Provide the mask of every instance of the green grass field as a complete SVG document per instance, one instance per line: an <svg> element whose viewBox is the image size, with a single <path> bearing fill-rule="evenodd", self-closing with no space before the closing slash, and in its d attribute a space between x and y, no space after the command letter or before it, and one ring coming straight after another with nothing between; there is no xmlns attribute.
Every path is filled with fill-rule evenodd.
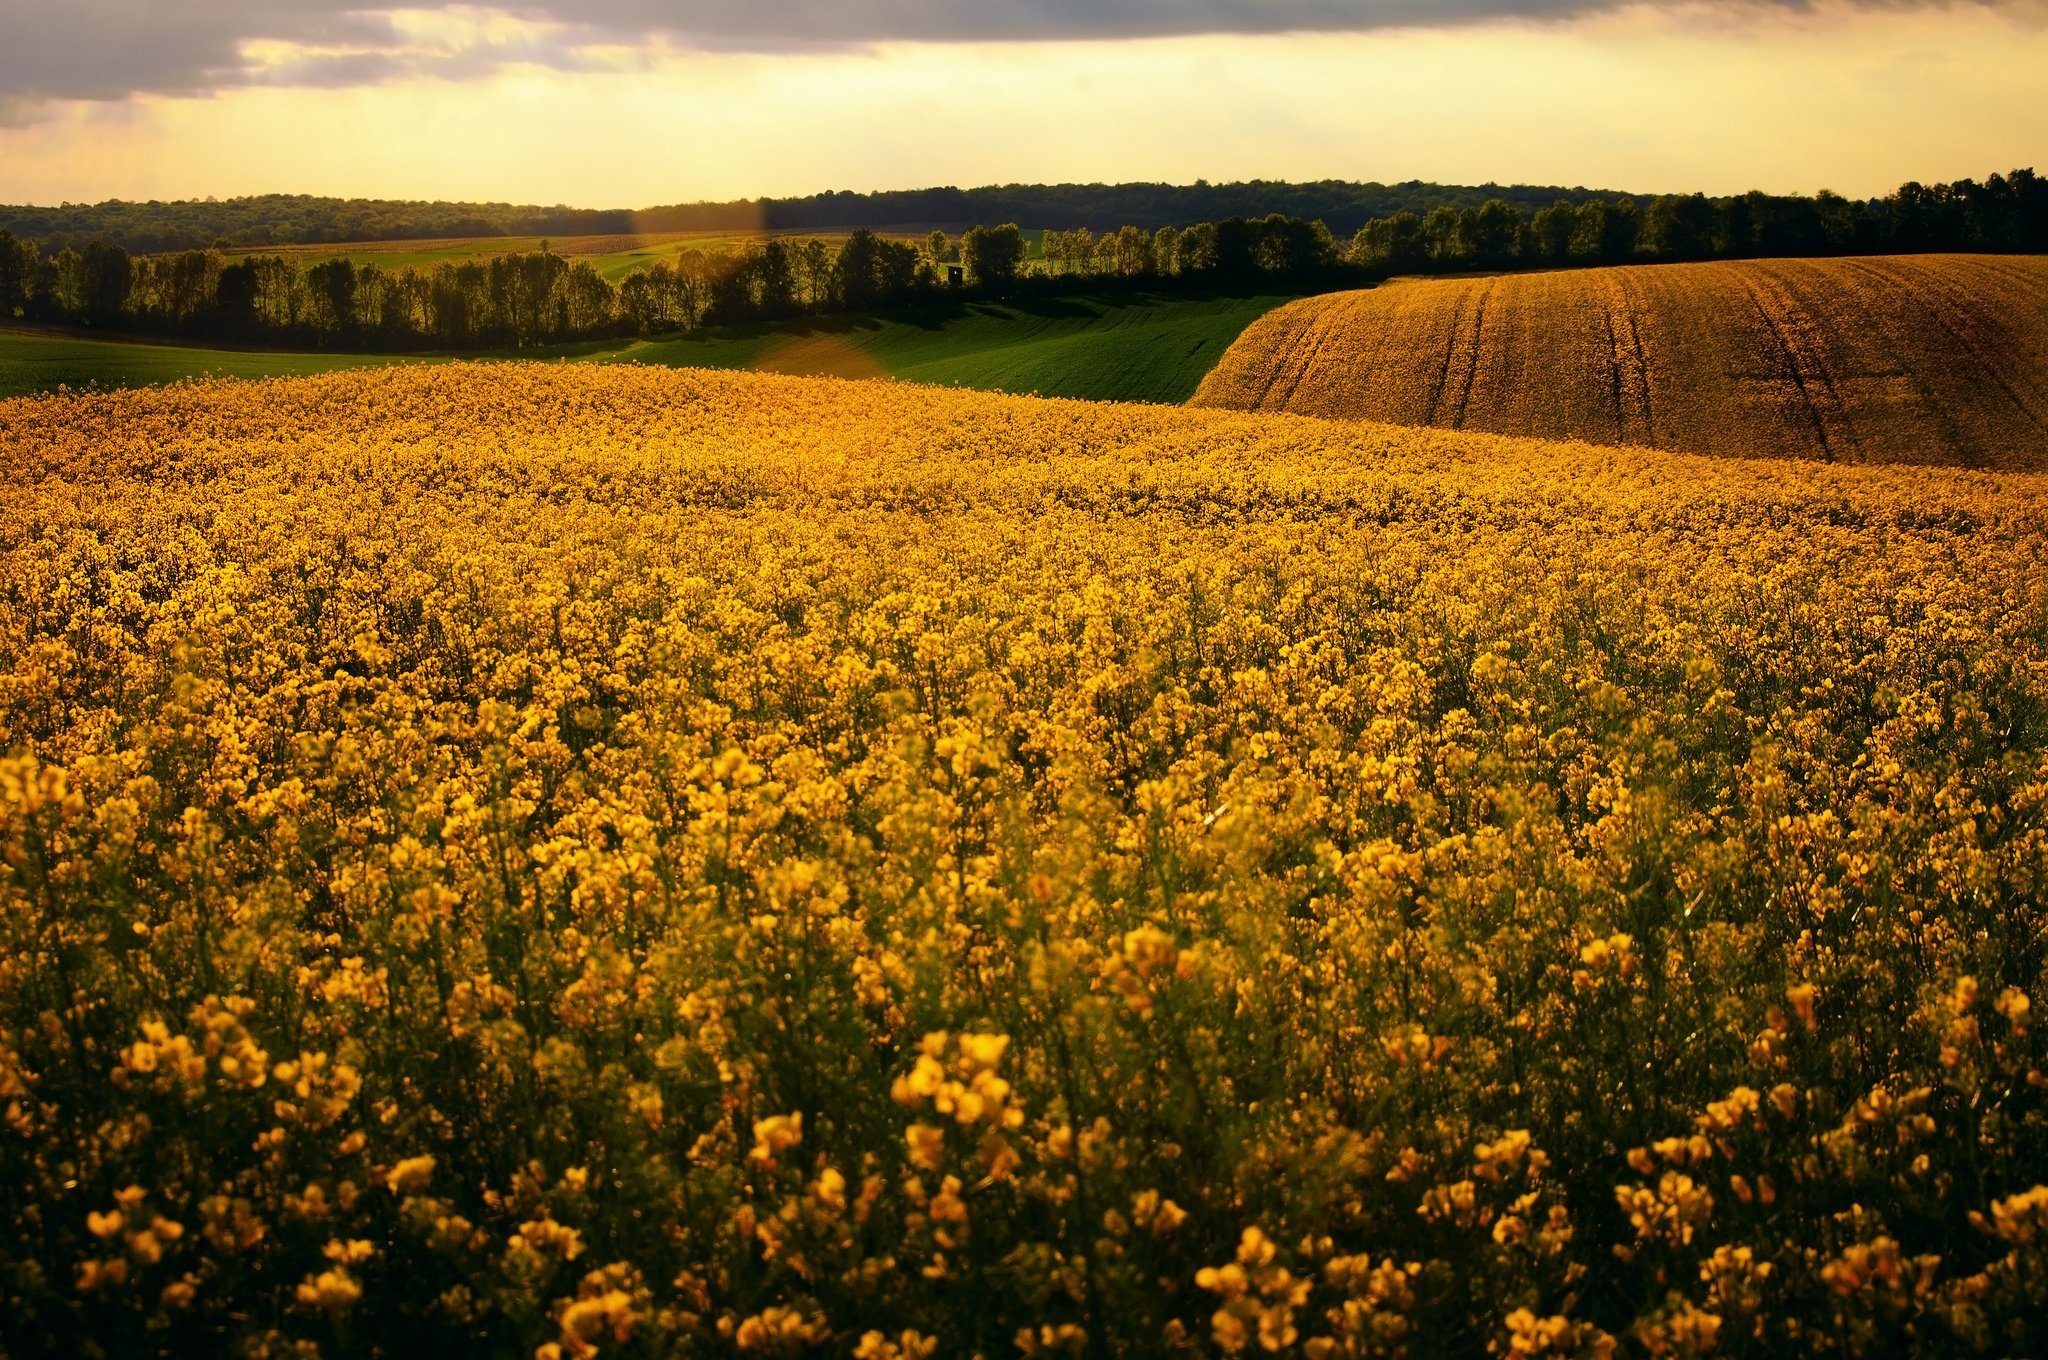
<svg viewBox="0 0 2048 1360"><path fill-rule="evenodd" d="M358 266L373 264L384 270L429 269L441 265L534 251L545 245L560 256L589 264L614 284L629 274L693 249L719 255L765 240L764 233L722 232L544 238L539 236L453 238L438 240L344 243L316 246L298 245L240 248L226 252L230 260L255 255L282 255L303 268L333 258L346 258ZM844 231L773 232L791 241L817 237L835 244L846 236ZM886 232L881 234L921 242L925 237ZM1042 233L1027 233L1027 244L1035 242Z"/></svg>
<svg viewBox="0 0 2048 1360"><path fill-rule="evenodd" d="M688 248L723 253L757 237L707 236L633 244L616 250L596 249L593 242L535 237L497 237L438 242L342 245L330 248L291 247L280 250L251 249L229 252L230 258L281 253L303 268L333 258L346 258L358 266L373 264L384 270L432 269L436 266L539 250L544 243L558 254L589 264L615 284L631 272L674 257Z"/></svg>
<svg viewBox="0 0 2048 1360"><path fill-rule="evenodd" d="M835 318L794 325L764 326L634 344L598 357L605 361L873 377L1086 399L1184 403L1240 332L1287 297L1177 297L1139 294L1113 297L1082 297L924 308L877 318Z"/></svg>
<svg viewBox="0 0 2048 1360"><path fill-rule="evenodd" d="M384 270L431 269L437 265L538 250L545 244L557 254L589 263L611 282L618 283L629 274L693 249L718 254L763 241L766 234L758 232L700 232L582 237L472 237L431 240L339 243L330 245L285 245L235 248L224 253L232 260L254 255L283 255L303 267L333 258L346 258L358 265L374 264ZM821 239L836 244L848 234L841 230L791 231L771 233L789 240ZM1034 228L1023 231L1028 260L1042 260L1044 229ZM885 230L880 235L922 244L928 232Z"/></svg>
<svg viewBox="0 0 2048 1360"><path fill-rule="evenodd" d="M303 268L331 259L346 258L358 266L373 264L384 270L430 269L440 264L539 250L543 237L497 237L439 241L341 244L329 247L291 246L229 250L225 253L230 261L252 256L281 255ZM560 244L551 242L551 247L560 250Z"/></svg>
<svg viewBox="0 0 2048 1360"><path fill-rule="evenodd" d="M247 378L301 375L384 364L423 362L418 358L371 355L203 349L0 330L0 399L53 390L60 386L113 388L151 385L204 376Z"/></svg>
<svg viewBox="0 0 2048 1360"><path fill-rule="evenodd" d="M1039 299L1003 305L978 303L925 307L878 317L833 318L714 331L674 339L558 347L517 356L866 377L1090 399L1182 403L1245 327L1289 298L1136 295ZM204 349L15 331L0 333L0 397L95 384L103 388L148 385L207 375L248 378L297 375L381 364L429 361L424 357Z"/></svg>

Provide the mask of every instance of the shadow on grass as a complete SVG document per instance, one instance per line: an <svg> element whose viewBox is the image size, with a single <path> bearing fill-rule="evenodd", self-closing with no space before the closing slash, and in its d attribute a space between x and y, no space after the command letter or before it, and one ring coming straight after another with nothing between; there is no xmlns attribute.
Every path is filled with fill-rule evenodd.
<svg viewBox="0 0 2048 1360"><path fill-rule="evenodd" d="M455 350L407 350L377 351L283 347L205 337L180 338L16 323L9 332L34 337L135 345L140 348L168 347L237 355L267 354L376 361L544 361L634 357L637 350L652 349L674 357L655 360L666 363L688 358L692 349L701 348L708 357L736 344L814 337L849 336L905 327L936 334L965 321L1092 321L1169 305L1198 304L1293 296L1291 289L1249 287L1162 291L1137 287L1027 295L1001 300L959 298L881 312L788 318L698 329L650 337L600 338L521 348L486 347Z"/></svg>
<svg viewBox="0 0 2048 1360"><path fill-rule="evenodd" d="M646 343L665 346L718 345L769 338L845 335L905 326L935 332L967 319L1093 320L1121 312L1150 309L1169 304L1215 303L1294 295L1284 289L1249 287L1187 291L1122 290L1019 297L997 301L973 299L929 303L884 312L789 318L707 328L644 339ZM621 342L600 342L588 347L580 345L545 347L547 356L610 351L622 348Z"/></svg>

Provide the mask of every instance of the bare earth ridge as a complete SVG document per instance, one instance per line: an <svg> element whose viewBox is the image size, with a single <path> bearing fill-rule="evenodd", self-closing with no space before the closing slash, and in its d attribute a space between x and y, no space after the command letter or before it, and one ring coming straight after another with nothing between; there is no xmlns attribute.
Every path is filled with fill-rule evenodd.
<svg viewBox="0 0 2048 1360"><path fill-rule="evenodd" d="M1947 255L1653 265L1444 280L1402 280L1376 289L1313 297L1282 307L1248 328L1202 385L1190 404L1663 448L1703 454L2008 468L2048 467L2048 260L2034 257Z"/></svg>

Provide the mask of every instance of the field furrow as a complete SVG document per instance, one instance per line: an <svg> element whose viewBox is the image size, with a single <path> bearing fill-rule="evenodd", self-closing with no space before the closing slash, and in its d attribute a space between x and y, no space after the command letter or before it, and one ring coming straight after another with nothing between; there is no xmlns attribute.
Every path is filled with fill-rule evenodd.
<svg viewBox="0 0 2048 1360"><path fill-rule="evenodd" d="M1658 447L1716 455L2017 468L2048 466L2048 262L2035 257L1923 256L1915 257L1633 266L1475 279L1402 280L1367 291L1303 300L1247 330L1203 383L1192 404ZM1288 386L1261 386L1250 374L1305 368ZM1313 353L1302 349L1300 336L1318 335Z"/></svg>

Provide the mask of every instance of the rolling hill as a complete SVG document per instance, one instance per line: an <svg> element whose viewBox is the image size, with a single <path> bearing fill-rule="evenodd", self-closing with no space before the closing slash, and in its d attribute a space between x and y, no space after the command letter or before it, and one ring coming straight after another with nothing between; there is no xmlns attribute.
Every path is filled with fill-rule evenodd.
<svg viewBox="0 0 2048 1360"><path fill-rule="evenodd" d="M798 375L895 378L906 381L1096 400L1184 403L1244 329L1288 298L1281 296L1175 296L1129 294L926 307L874 317L832 318L698 333L670 340L639 342L597 357L605 361L650 362L669 366L749 369Z"/></svg>
<svg viewBox="0 0 2048 1360"><path fill-rule="evenodd" d="M1377 289L1307 298L1270 314L1249 328L1202 384L1192 404L1654 447L1704 454L2013 468L2048 466L2048 259L1952 255L1638 266L1513 276L1400 281Z"/></svg>
<svg viewBox="0 0 2048 1360"><path fill-rule="evenodd" d="M1182 404L1244 328L1287 298L1282 295L1175 296L1124 294L923 307L877 316L823 318L698 332L675 338L553 347L522 356L666 366L761 370L798 375L893 378L921 383L1088 399ZM137 387L208 376L262 377L447 359L448 355L406 356L189 347L23 328L0 331L0 398L73 387Z"/></svg>
<svg viewBox="0 0 2048 1360"><path fill-rule="evenodd" d="M0 399L53 391L61 387L114 389L149 386L204 377L257 378L294 376L397 364L438 361L438 357L213 348L106 339L41 330L0 328Z"/></svg>

